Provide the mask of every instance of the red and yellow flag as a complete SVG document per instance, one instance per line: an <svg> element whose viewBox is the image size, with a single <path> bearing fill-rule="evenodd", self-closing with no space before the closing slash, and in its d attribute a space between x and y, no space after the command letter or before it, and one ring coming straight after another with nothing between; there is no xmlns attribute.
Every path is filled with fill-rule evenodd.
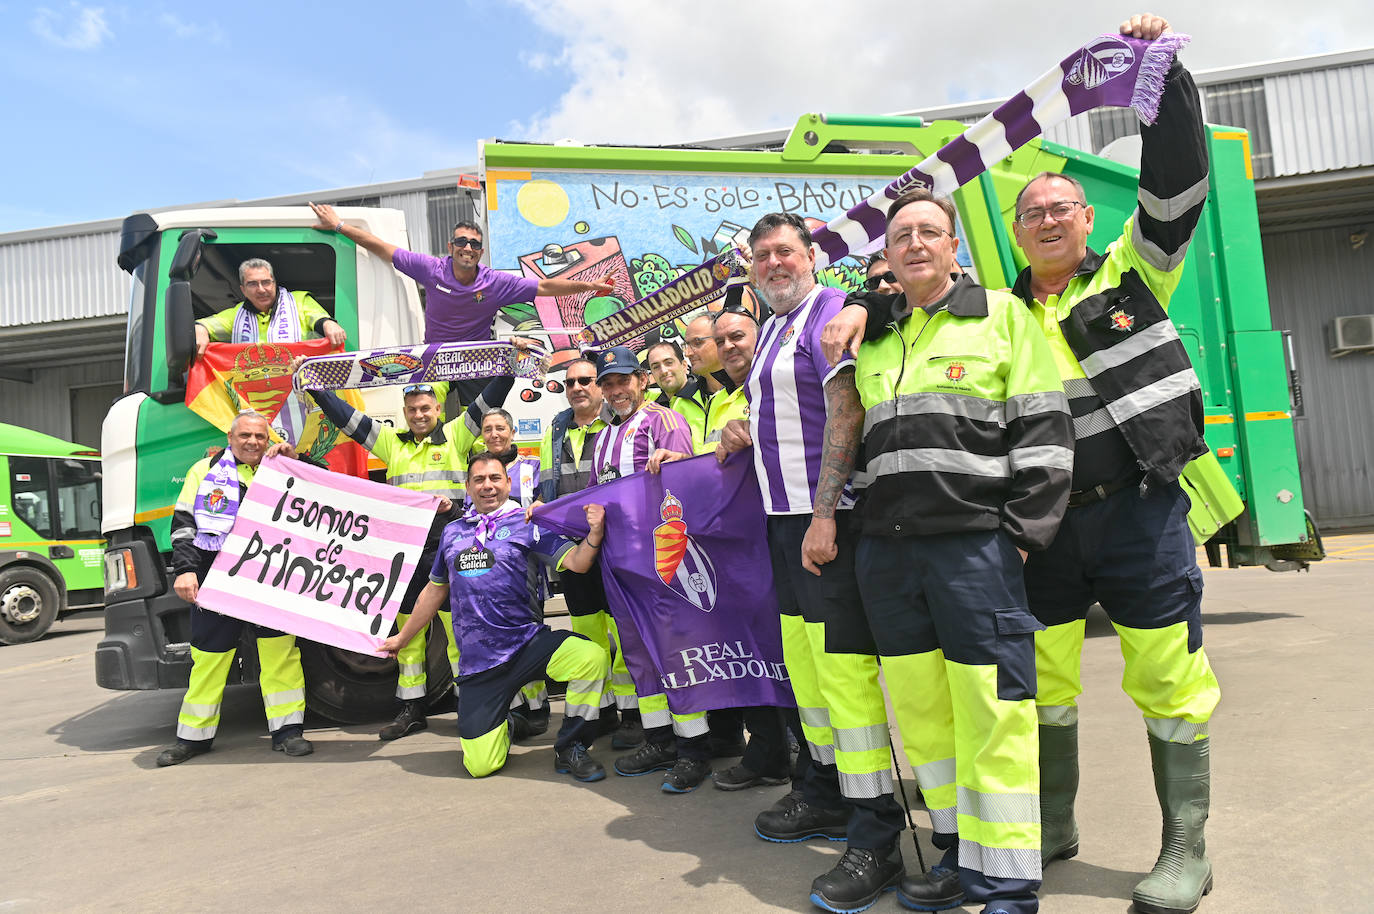
<svg viewBox="0 0 1374 914"><path fill-rule="evenodd" d="M235 416L243 409L252 408L274 423L292 391L290 365L295 356L315 356L342 350L323 339L292 343L210 344L204 355L193 362L188 375L186 403L191 410L218 428L227 431ZM300 399L310 410L304 414L302 429L295 444L300 454L325 462L331 470L359 477L367 477L367 455L364 449L341 433L306 395ZM357 391L339 391L341 398L359 410L363 405ZM273 440L281 437L273 430Z"/></svg>

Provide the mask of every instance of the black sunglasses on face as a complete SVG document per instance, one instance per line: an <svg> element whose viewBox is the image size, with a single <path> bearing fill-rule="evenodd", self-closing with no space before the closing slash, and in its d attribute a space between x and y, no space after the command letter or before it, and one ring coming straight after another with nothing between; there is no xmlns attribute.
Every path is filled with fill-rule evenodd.
<svg viewBox="0 0 1374 914"><path fill-rule="evenodd" d="M587 376L578 378L568 377L565 379L568 387L583 386L591 386L595 381L595 376Z"/></svg>
<svg viewBox="0 0 1374 914"><path fill-rule="evenodd" d="M864 288L868 291L876 291L879 286L884 282L891 284L896 284L896 279L895 274L890 270L878 275L868 277L863 284Z"/></svg>
<svg viewBox="0 0 1374 914"><path fill-rule="evenodd" d="M458 248L469 247L475 250L481 250L483 246L482 239L466 238L454 238L449 241L451 246Z"/></svg>

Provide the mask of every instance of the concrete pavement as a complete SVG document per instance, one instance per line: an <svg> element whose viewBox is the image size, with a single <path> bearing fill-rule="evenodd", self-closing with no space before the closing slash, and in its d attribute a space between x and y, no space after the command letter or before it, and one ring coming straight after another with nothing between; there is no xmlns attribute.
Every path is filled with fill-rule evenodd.
<svg viewBox="0 0 1374 914"><path fill-rule="evenodd" d="M480 782L461 774L453 714L432 718L430 731L393 743L380 743L373 727L313 727L314 756L294 760L271 752L255 687L230 688L214 753L163 771L152 760L172 738L180 692L112 693L94 685L93 651L102 627L98 614L67 619L36 644L0 647L0 840L7 856L0 874L0 912L258 909L346 911L392 907L469 911L808 910L808 882L834 863L840 844L771 845L753 836L751 819L785 789L664 795L654 775L583 785L552 772L552 733L514 751L506 770ZM1217 880L1202 912L1374 911L1368 849L1374 844L1374 677L1367 671L1374 638L1374 535L1328 538L1329 559L1306 574L1273 574L1262 569L1206 570L1206 646L1223 687L1223 702L1212 722L1213 803L1207 838ZM1132 886L1153 863L1160 830L1143 724L1120 688L1121 658L1109 623L1093 615L1083 664L1081 854L1047 870L1041 908L1047 912L1126 912ZM928 862L932 857L927 818L915 812ZM917 865L907 837L903 846L909 870ZM611 750L601 745L593 753L610 767ZM889 895L873 911L900 910Z"/></svg>

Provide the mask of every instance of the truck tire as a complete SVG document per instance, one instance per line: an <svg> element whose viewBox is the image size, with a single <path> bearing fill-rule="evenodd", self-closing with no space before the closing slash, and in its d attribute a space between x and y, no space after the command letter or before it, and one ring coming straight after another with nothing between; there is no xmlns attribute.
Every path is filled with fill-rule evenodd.
<svg viewBox="0 0 1374 914"><path fill-rule="evenodd" d="M0 644L12 645L35 641L47 633L58 615L61 600L58 588L49 576L39 569L27 566L12 566L0 572Z"/></svg>
<svg viewBox="0 0 1374 914"><path fill-rule="evenodd" d="M300 640L307 709L339 724L359 724L389 720L395 715L398 705L395 695L397 672L396 661L351 652L327 645ZM449 693L452 687L452 672L448 661L446 632L436 619L429 628L426 657L427 702L432 705Z"/></svg>

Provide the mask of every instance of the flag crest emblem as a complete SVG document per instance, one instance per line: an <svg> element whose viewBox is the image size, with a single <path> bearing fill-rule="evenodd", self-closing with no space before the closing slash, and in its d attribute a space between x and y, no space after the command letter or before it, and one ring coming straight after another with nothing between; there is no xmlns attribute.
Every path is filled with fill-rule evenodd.
<svg viewBox="0 0 1374 914"><path fill-rule="evenodd" d="M666 489L659 509L661 522L653 531L654 558L656 574L665 585L704 612L710 612L714 607L716 595L716 579L714 567L705 552L687 534L687 526L683 518L683 504Z"/></svg>

